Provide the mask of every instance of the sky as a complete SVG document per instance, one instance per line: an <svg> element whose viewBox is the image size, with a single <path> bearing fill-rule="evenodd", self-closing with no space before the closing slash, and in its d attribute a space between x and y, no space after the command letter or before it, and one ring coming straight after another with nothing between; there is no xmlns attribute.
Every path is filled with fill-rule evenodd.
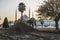
<svg viewBox="0 0 60 40"><path fill-rule="evenodd" d="M24 14L28 15L29 9L30 7L31 14L33 12L34 13L34 17L36 17L35 13L36 14L35 10L36 11L38 8L38 6L42 4L44 0L0 0L0 16L1 18L0 23L3 22L4 18L7 17L9 21L14 21L15 19L15 11L17 8L17 13L18 17L17 17L19 20L20 16L20 12L18 10L18 4L22 2L25 3L26 7L26 11L25 9Z"/></svg>

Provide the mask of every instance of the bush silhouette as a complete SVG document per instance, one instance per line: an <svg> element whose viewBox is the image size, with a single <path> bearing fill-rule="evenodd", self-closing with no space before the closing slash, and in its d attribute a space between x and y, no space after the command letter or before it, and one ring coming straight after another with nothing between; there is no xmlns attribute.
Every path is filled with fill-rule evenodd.
<svg viewBox="0 0 60 40"><path fill-rule="evenodd" d="M9 26L7 17L5 17L3 24L3 28L8 28Z"/></svg>

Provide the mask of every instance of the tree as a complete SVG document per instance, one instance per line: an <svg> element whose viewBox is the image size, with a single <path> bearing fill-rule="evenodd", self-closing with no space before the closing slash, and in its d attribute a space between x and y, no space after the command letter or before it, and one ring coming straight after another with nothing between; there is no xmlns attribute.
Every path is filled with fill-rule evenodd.
<svg viewBox="0 0 60 40"><path fill-rule="evenodd" d="M8 28L9 26L8 20L6 16L3 23L3 28Z"/></svg>
<svg viewBox="0 0 60 40"><path fill-rule="evenodd" d="M26 22L32 25L33 28L34 24L37 24L34 22L36 22L35 18L32 18Z"/></svg>
<svg viewBox="0 0 60 40"><path fill-rule="evenodd" d="M19 3L18 9L21 13L21 20L23 20L23 12L25 11L25 7L26 7L24 3Z"/></svg>
<svg viewBox="0 0 60 40"><path fill-rule="evenodd" d="M41 23L43 29L43 27L44 22L42 18L41 20L39 20Z"/></svg>
<svg viewBox="0 0 60 40"><path fill-rule="evenodd" d="M45 4L38 8L37 13L38 11L39 15L45 15L46 17L50 16L48 17L54 18L56 30L58 30L59 29L58 24L58 22L60 18L60 12L58 12L59 5L57 3L59 2L55 1L50 1L52 0L48 1L44 1Z"/></svg>

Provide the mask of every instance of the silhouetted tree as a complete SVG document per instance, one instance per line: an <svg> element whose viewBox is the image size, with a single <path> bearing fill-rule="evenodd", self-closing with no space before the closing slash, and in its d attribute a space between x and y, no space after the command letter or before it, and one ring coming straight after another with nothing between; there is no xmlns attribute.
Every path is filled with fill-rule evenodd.
<svg viewBox="0 0 60 40"><path fill-rule="evenodd" d="M36 22L35 18L32 18L26 22L30 24L32 25L32 28Z"/></svg>
<svg viewBox="0 0 60 40"><path fill-rule="evenodd" d="M42 18L41 20L39 20L41 23L43 29L43 27L44 22Z"/></svg>
<svg viewBox="0 0 60 40"><path fill-rule="evenodd" d="M9 26L8 20L6 16L3 23L3 28L8 28Z"/></svg>
<svg viewBox="0 0 60 40"><path fill-rule="evenodd" d="M25 7L26 7L24 3L19 3L18 9L21 13L21 20L23 20L23 12L25 11Z"/></svg>
<svg viewBox="0 0 60 40"><path fill-rule="evenodd" d="M39 7L37 13L38 11L39 15L46 15L48 17L56 18L54 19L55 23L56 30L58 30L59 29L58 24L58 22L60 18L60 12L58 12L59 5L56 3L58 1L52 1L54 2L50 1L45 1L44 0L45 4Z"/></svg>

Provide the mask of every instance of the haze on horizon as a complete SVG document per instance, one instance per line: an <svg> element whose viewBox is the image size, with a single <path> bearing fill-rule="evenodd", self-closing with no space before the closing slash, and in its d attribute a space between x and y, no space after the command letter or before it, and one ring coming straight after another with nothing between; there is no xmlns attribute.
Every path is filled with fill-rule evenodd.
<svg viewBox="0 0 60 40"><path fill-rule="evenodd" d="M25 10L24 14L28 15L29 9L30 8L32 14L33 11L34 15L35 18L35 11L38 7L44 0L0 0L0 14L1 18L0 23L3 22L4 18L7 17L9 21L14 21L15 19L15 11L17 8L18 17L17 17L19 20L20 16L20 12L18 10L18 4L21 2L25 3L26 7L26 12Z"/></svg>

